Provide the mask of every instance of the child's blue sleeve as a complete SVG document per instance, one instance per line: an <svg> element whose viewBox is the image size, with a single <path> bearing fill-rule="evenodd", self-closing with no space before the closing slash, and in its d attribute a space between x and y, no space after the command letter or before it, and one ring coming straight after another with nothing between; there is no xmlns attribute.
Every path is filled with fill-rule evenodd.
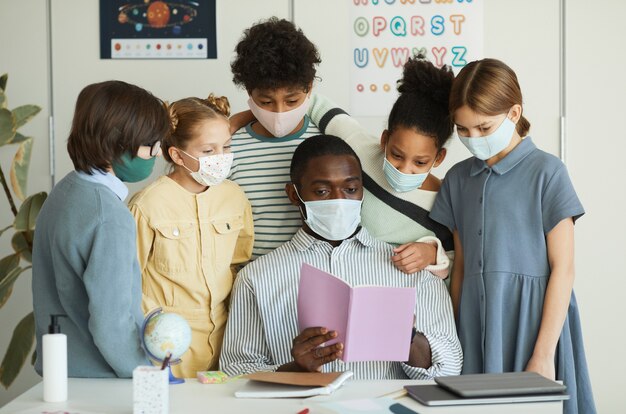
<svg viewBox="0 0 626 414"><path fill-rule="evenodd" d="M566 218L572 217L574 221L584 214L584 209L576 193L567 171L565 165L561 164L549 181L543 190L541 201L542 216L544 233L547 234L561 221Z"/></svg>
<svg viewBox="0 0 626 414"><path fill-rule="evenodd" d="M452 232L457 229L457 225L455 221L451 194L450 183L451 181L448 175L443 181L441 187L429 216L432 219L444 225Z"/></svg>

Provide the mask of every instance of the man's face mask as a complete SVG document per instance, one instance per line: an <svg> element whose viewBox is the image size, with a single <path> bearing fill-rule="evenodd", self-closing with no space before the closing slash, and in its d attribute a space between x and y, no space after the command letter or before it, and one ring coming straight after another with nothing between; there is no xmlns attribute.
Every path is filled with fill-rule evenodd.
<svg viewBox="0 0 626 414"><path fill-rule="evenodd" d="M342 199L337 199L310 201L305 201L301 198L295 185L294 188L299 199L304 205L306 213L301 209L304 220L310 229L323 238L332 241L340 241L348 238L355 232L359 225L361 220L360 215L362 200Z"/></svg>

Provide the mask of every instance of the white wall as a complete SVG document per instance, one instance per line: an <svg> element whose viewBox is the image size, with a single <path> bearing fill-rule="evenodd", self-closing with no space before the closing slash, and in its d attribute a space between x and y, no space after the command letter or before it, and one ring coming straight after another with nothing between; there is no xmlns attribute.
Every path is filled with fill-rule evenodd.
<svg viewBox="0 0 626 414"><path fill-rule="evenodd" d="M275 15L282 18L288 18L288 0L255 0L217 1L217 60L100 60L99 13L99 0L53 0L53 52L55 121L57 168L57 181L73 168L65 147L76 99L81 89L88 84L113 79L118 79L139 85L165 100L171 101L189 96L207 96L211 92L229 97L233 108L243 108L246 101L245 93L233 85L229 64L236 44L239 40L244 29L263 18ZM154 177L163 173L165 167L162 162L155 170ZM141 188L141 184L131 185L131 193Z"/></svg>
<svg viewBox="0 0 626 414"><path fill-rule="evenodd" d="M9 73L7 92L10 109L26 104L37 104L43 108L39 115L20 130L23 135L35 137L28 186L28 194L40 191L49 191L50 187L48 156L48 125L47 116L48 108L46 54L46 14L43 2L36 0L26 0L15 2L0 0L0 74ZM4 357L14 328L20 320L32 310L31 287L31 272L24 272L16 283L11 297L0 311L0 358ZM32 386L39 378L30 367L30 358L27 359L26 366L8 391L0 387L0 406ZM6 227L13 219L4 191L0 190L0 228ZM18 146L0 148L0 164L7 178L12 158ZM12 236L7 233L0 240L0 258L11 253L10 240Z"/></svg>
<svg viewBox="0 0 626 414"><path fill-rule="evenodd" d="M588 361L599 413L625 413L626 365L624 355L626 339L624 303L626 258L626 223L624 216L626 201L626 186L623 181L626 176L626 133L623 126L624 118L623 101L626 96L626 83L623 72L626 61L624 54L624 36L618 34L626 14L626 3L622 0L606 0L597 8L592 2L569 1L567 5L567 132L568 142L566 158L569 171L587 213L576 224L576 292L580 307Z"/></svg>
<svg viewBox="0 0 626 414"><path fill-rule="evenodd" d="M568 168L588 214L577 223L577 278L575 287L581 309L588 358L599 413L621 412L620 392L626 384L626 361L621 356L626 334L621 330L620 295L626 284L619 272L626 267L625 243L626 225L619 214L626 197L620 178L626 176L621 154L626 154L626 144L621 126L618 99L626 95L625 84L619 72L624 63L620 36L616 36L621 16L626 15L626 1L608 0L597 5L579 0L568 0L568 56ZM288 0L217 0L218 59L198 61L116 61L99 59L98 0L53 0L53 55L57 180L73 168L64 148L76 97L82 87L90 83L110 79L119 79L137 84L168 100L211 92L228 96L234 109L244 109L246 94L232 85L229 65L233 49L243 30L257 20L273 15L288 17ZM531 134L541 149L559 155L559 0L485 0L485 55L502 59L516 70L524 93L526 114L532 124ZM45 6L42 0L0 1L0 73L10 71L9 94L11 107L26 103L40 103L47 112ZM295 0L295 21L318 47L323 60L318 73L322 80L314 87L348 109L349 47L349 0ZM0 355L4 352L9 339L7 334L30 307L30 277L25 275L18 283L11 301L0 311ZM30 192L49 189L47 174L46 121L42 113L25 130L37 138L30 180ZM448 159L435 173L442 177L450 166L469 155L464 146L451 142ZM28 368L18 383L8 391L0 391L0 406L37 379ZM384 128L385 118L360 118L376 135ZM0 202L0 225L10 220L4 202ZM5 167L10 157L2 150L0 161ZM0 258L9 251L5 241L0 246Z"/></svg>
<svg viewBox="0 0 626 414"><path fill-rule="evenodd" d="M526 0L521 2L512 0L484 0L484 57L494 57L503 60L516 70L524 94L525 114L532 124L533 139L543 149L558 156L559 148L559 0ZM349 112L350 92L346 86L349 82L351 60L349 31L353 26L347 23L350 18L350 1L324 0L309 1L295 0L295 22L320 49L322 60L318 74L323 80L315 85L316 91L327 95ZM447 160L433 172L442 177L449 167L471 155L460 142L451 141L449 145ZM380 134L386 126L386 118L382 117L357 118L375 134Z"/></svg>

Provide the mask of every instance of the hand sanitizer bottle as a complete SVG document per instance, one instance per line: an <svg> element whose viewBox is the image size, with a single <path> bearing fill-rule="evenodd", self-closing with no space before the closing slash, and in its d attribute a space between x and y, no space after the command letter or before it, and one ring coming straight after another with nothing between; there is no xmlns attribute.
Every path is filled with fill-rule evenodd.
<svg viewBox="0 0 626 414"><path fill-rule="evenodd" d="M48 334L43 334L42 339L43 375L43 399L47 402L61 402L67 400L67 338L65 334L60 333L60 327L58 323L58 318L66 315L51 315L51 324L49 325Z"/></svg>

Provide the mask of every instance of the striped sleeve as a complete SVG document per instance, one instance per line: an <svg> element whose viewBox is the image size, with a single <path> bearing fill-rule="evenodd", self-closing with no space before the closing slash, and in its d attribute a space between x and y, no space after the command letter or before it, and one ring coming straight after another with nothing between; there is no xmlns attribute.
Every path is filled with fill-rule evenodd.
<svg viewBox="0 0 626 414"><path fill-rule="evenodd" d="M233 135L232 147L235 154L233 164L229 178L240 186L250 201L254 223L254 241L252 253L252 260L262 256L277 248L290 239L301 226L301 221L299 209L292 205L285 192L285 186L290 180L290 165L293 153L299 144L308 138L319 134L319 130L307 117L302 129L297 134L280 138L263 138L255 134L249 126L242 128Z"/></svg>
<svg viewBox="0 0 626 414"><path fill-rule="evenodd" d="M431 379L438 376L459 375L461 371L463 358L460 343L458 339L454 322L451 300L443 281L426 272L422 272L421 281L417 289L416 330L424 335L429 342L431 350L432 364L430 368L424 369L403 364L404 371L411 379Z"/></svg>
<svg viewBox="0 0 626 414"><path fill-rule="evenodd" d="M267 345L263 327L263 322L257 307L257 299L247 273L244 267L237 277L233 291L229 318L226 328L220 359L220 369L231 376L260 371L274 371L280 366L273 362L270 350Z"/></svg>

